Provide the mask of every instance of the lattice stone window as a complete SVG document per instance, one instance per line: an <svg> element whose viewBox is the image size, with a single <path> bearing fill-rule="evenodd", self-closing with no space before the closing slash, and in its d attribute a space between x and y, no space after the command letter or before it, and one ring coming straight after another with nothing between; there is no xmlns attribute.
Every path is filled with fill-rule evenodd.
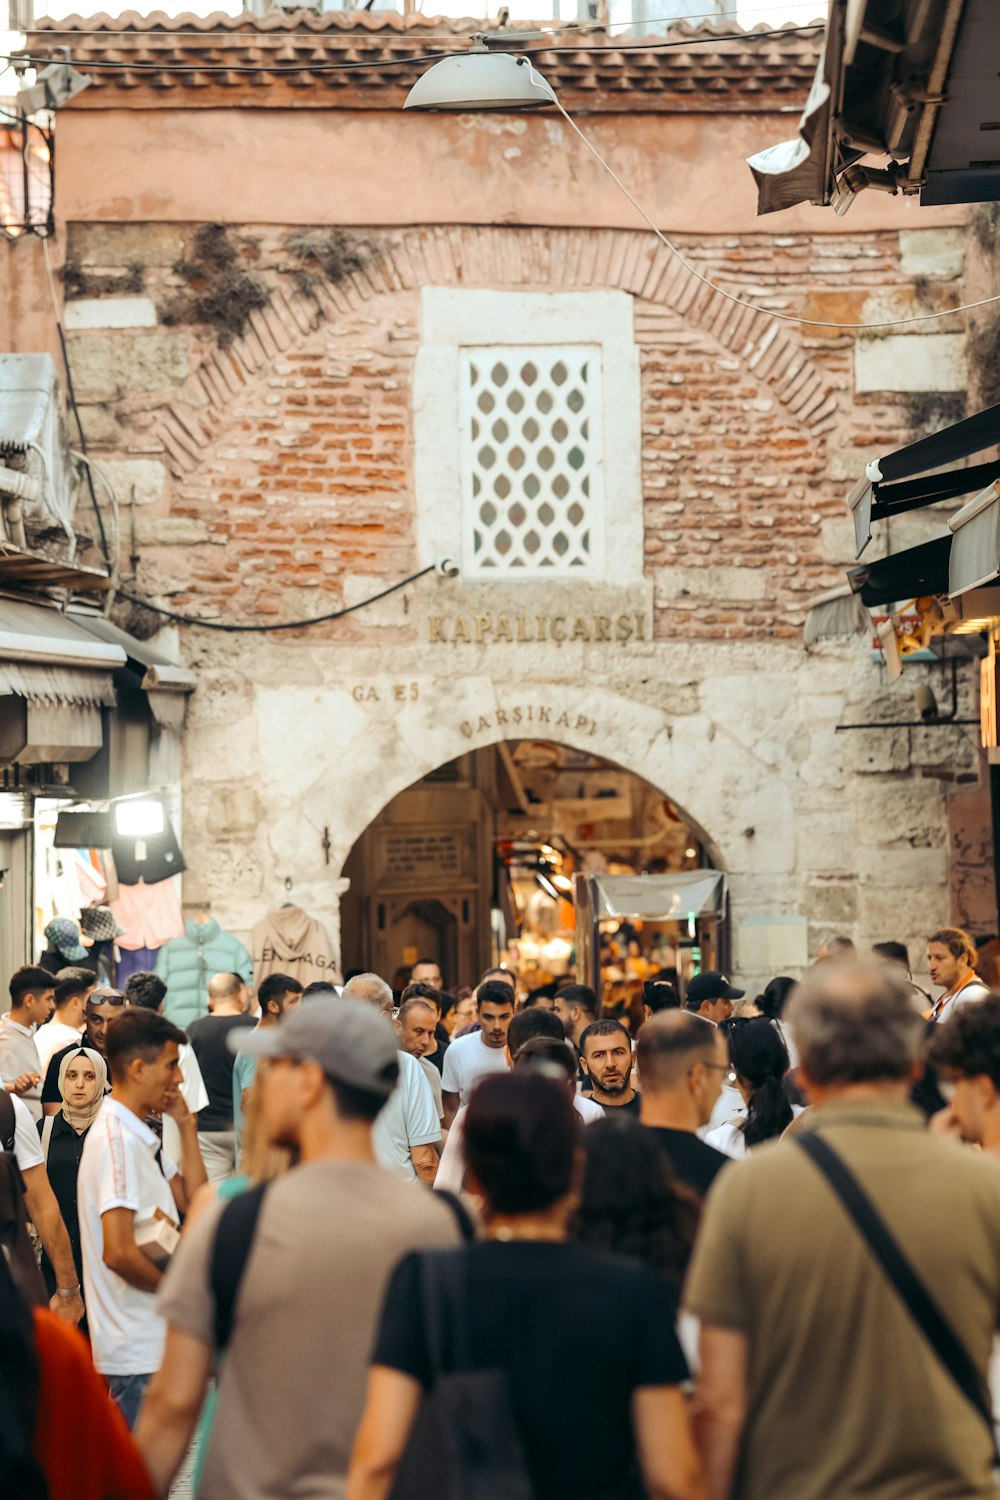
<svg viewBox="0 0 1000 1500"><path fill-rule="evenodd" d="M600 569L603 526L601 471L601 352L598 345L463 348L461 358L463 473L464 565L469 576L486 576L500 572L542 572L549 576L588 575Z"/></svg>

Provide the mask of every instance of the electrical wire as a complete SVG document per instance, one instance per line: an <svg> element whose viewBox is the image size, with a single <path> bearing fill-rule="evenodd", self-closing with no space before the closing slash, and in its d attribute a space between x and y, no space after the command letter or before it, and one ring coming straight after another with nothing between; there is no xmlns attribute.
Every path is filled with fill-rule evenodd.
<svg viewBox="0 0 1000 1500"><path fill-rule="evenodd" d="M436 564L430 564L412 575L399 581L370 597L348 606L311 618L280 623L246 624L204 620L178 613L156 605L120 588L115 589L117 596L147 609L160 616L184 625L229 633L271 633L284 630L301 629L337 620L376 603L415 582L436 570Z"/></svg>
<svg viewBox="0 0 1000 1500"><path fill-rule="evenodd" d="M551 97L561 115L661 243L696 280L733 304L755 311L768 318L809 327L855 331L900 327L953 316L1000 302L1000 293L973 302L942 310L867 323L819 320L767 308L730 292L697 270L672 241L663 233L588 137L576 124L550 86L546 86L532 68L532 75Z"/></svg>
<svg viewBox="0 0 1000 1500"><path fill-rule="evenodd" d="M455 47L445 52L382 58L377 60L336 63L307 62L246 65L215 62L200 64L175 64L163 59L112 61L84 58L80 65L91 71L153 71L178 75L221 72L243 75L268 74L278 76L307 72L319 74L418 65L440 61L452 56L465 55L468 49ZM654 53L728 41L745 41L749 38L762 39L823 31L826 23L818 21L808 25L777 28L765 31L718 33L679 40L655 39L650 42L624 43L606 49L611 52ZM43 57L28 53L10 54L0 53L0 60L36 68L66 59L59 57ZM575 54L580 51L580 46L543 45L516 48L518 56ZM279 33L285 41L296 34ZM325 34L301 33L303 37ZM490 33L502 39L503 33Z"/></svg>

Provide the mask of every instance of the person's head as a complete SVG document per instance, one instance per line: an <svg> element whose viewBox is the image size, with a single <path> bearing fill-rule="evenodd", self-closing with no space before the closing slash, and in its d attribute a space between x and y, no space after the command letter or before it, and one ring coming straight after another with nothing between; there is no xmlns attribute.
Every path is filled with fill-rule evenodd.
<svg viewBox="0 0 1000 1500"><path fill-rule="evenodd" d="M61 1061L58 1076L58 1085L63 1104L63 1112L77 1127L85 1127L90 1124L103 1099L108 1075L105 1061L94 1049L82 1047L67 1054Z"/></svg>
<svg viewBox="0 0 1000 1500"><path fill-rule="evenodd" d="M49 952L55 954L60 961L59 968L63 963L78 964L87 957L87 949L81 942L79 924L70 918L56 917L49 921L44 929L44 936L49 946Z"/></svg>
<svg viewBox="0 0 1000 1500"><path fill-rule="evenodd" d="M76 1028L82 1027L85 1018L87 1002L95 987L95 979L93 974L86 971L75 971L79 974L85 974L84 978L61 979L57 984L54 993L55 1011L59 1021L63 1024Z"/></svg>
<svg viewBox="0 0 1000 1500"><path fill-rule="evenodd" d="M515 1058L522 1047L535 1038L556 1039L565 1045L565 1033L562 1024L554 1013L538 1007L532 1007L517 1012L510 1021L507 1033L506 1044L508 1062L512 1065Z"/></svg>
<svg viewBox="0 0 1000 1500"><path fill-rule="evenodd" d="M120 1011L107 1027L105 1052L115 1096L140 1116L162 1112L175 1098L181 1083L179 1053L186 1040L184 1033L162 1015L140 1008L127 1007Z"/></svg>
<svg viewBox="0 0 1000 1500"><path fill-rule="evenodd" d="M680 1008L680 999L677 989L673 984L660 980L646 981L643 987L643 1013L646 1020L664 1011Z"/></svg>
<svg viewBox="0 0 1000 1500"><path fill-rule="evenodd" d="M261 1024L270 1025L276 1023L285 1012L294 1008L302 1002L303 986L298 980L284 974L276 973L268 976L263 980L258 988L257 998L261 1014Z"/></svg>
<svg viewBox="0 0 1000 1500"><path fill-rule="evenodd" d="M246 983L239 974L232 972L222 972L215 975L209 980L207 988L208 1011L213 1014L228 1015L240 1015L245 1013L250 1003L250 993Z"/></svg>
<svg viewBox="0 0 1000 1500"><path fill-rule="evenodd" d="M834 935L822 941L819 946L817 957L818 961L850 961L856 957L856 949L853 940L845 935Z"/></svg>
<svg viewBox="0 0 1000 1500"><path fill-rule="evenodd" d="M62 985L72 981L82 985L87 992L85 999L89 999L89 995L97 986L97 976L92 970L71 965L59 969L55 976L57 988ZM58 994L56 1000L56 1007L59 1008Z"/></svg>
<svg viewBox="0 0 1000 1500"><path fill-rule="evenodd" d="M665 1276L676 1295L680 1291L698 1228L699 1204L693 1194L676 1181L668 1159L651 1132L622 1110L613 1116L587 1126L582 1135L585 1159L581 1198L576 1217L575 1233L578 1241L596 1250L622 1254L641 1261Z"/></svg>
<svg viewBox="0 0 1000 1500"><path fill-rule="evenodd" d="M107 1057L106 1048L107 1033L111 1021L121 1014L123 1009L128 1003L122 991L108 989L99 989L94 991L87 1003L86 1012L85 1037L86 1045L93 1048L102 1056Z"/></svg>
<svg viewBox="0 0 1000 1500"><path fill-rule="evenodd" d="M734 1018L726 1025L730 1061L736 1076L736 1085L749 1108L742 1129L748 1147L781 1134L791 1122L794 1114L784 1092L783 1081L789 1067L788 1052L779 1032L770 1019L761 1017L749 1019Z"/></svg>
<svg viewBox="0 0 1000 1500"><path fill-rule="evenodd" d="M875 958L887 963L896 965L902 968L908 977L912 977L908 949L904 943L891 940L873 944L872 951Z"/></svg>
<svg viewBox="0 0 1000 1500"><path fill-rule="evenodd" d="M782 1018L787 1001L797 982L788 976L777 976L771 979L757 998L757 1005L762 1015L772 1020L778 1020Z"/></svg>
<svg viewBox="0 0 1000 1500"><path fill-rule="evenodd" d="M947 1021L935 1027L928 1050L928 1060L937 1071L941 1089L951 1095L951 1106L965 1139L982 1144L990 1121L1000 1124L1000 993L994 992L981 1001L958 1007Z"/></svg>
<svg viewBox="0 0 1000 1500"><path fill-rule="evenodd" d="M550 993L547 987L543 987L534 991L529 992L524 1001L524 1007L542 1009L554 1013L555 1009L554 995Z"/></svg>
<svg viewBox="0 0 1000 1500"><path fill-rule="evenodd" d="M637 1056L644 1101L670 1100L677 1106L679 1115L695 1122L694 1129L708 1123L730 1067L724 1033L704 1018L689 1011L668 1011L652 1018L642 1026L638 1035Z"/></svg>
<svg viewBox="0 0 1000 1500"><path fill-rule="evenodd" d="M227 1042L233 1053L248 1053L267 1061L258 1071L257 1085L264 1129L273 1143L302 1153L304 1159L336 1137L362 1159L370 1156L370 1129L395 1088L399 1073L396 1033L372 1000L361 1004L358 997L342 999L332 994L310 996L272 1026L232 1031Z"/></svg>
<svg viewBox="0 0 1000 1500"><path fill-rule="evenodd" d="M487 1075L474 1087L465 1117L464 1146L470 1181L486 1202L487 1217L535 1214L563 1206L569 1214L580 1125L566 1086L527 1068L508 1073Z"/></svg>
<svg viewBox="0 0 1000 1500"><path fill-rule="evenodd" d="M419 983L429 985L440 992L444 987L443 976L438 960L427 958L420 958L411 968L409 984Z"/></svg>
<svg viewBox="0 0 1000 1500"><path fill-rule="evenodd" d="M477 1016L475 993L470 988L456 994L454 1003L446 1015L446 1024L451 1035L455 1035L475 1023Z"/></svg>
<svg viewBox="0 0 1000 1500"><path fill-rule="evenodd" d="M974 970L978 956L973 940L967 932L959 928L947 927L939 930L929 937L927 945L927 959L929 975L933 984L942 986L946 991L960 982L970 970Z"/></svg>
<svg viewBox="0 0 1000 1500"><path fill-rule="evenodd" d="M483 1044L492 1049L502 1049L506 1044L508 1028L515 1011L515 998L513 988L503 980L487 980L479 985L476 996L476 1015L480 1025Z"/></svg>
<svg viewBox="0 0 1000 1500"><path fill-rule="evenodd" d="M865 1092L904 1092L908 1082L914 1075L924 1023L913 1007L912 989L906 978L885 965L845 961L815 965L792 993L785 1016L800 1056L798 1076L805 1091L814 1104L861 1085Z"/></svg>
<svg viewBox="0 0 1000 1500"><path fill-rule="evenodd" d="M577 1086L577 1072L576 1059L564 1036L559 1038L536 1036L520 1046L513 1060L513 1069L533 1071L565 1085L571 1098L575 1098Z"/></svg>
<svg viewBox="0 0 1000 1500"><path fill-rule="evenodd" d="M435 1014L435 1021L440 1020L442 1012L444 998L444 992L430 984L423 982L411 983L403 990L400 999L400 1006L405 1005L410 999L419 999L430 1005Z"/></svg>
<svg viewBox="0 0 1000 1500"><path fill-rule="evenodd" d="M509 986L516 1003L517 987L517 972L505 966L494 966L485 969L480 979L480 987L485 983L499 981Z"/></svg>
<svg viewBox="0 0 1000 1500"><path fill-rule="evenodd" d="M579 1044L581 1064L585 1073L590 1077L594 1090L612 1098L627 1094L631 1086L632 1054L630 1034L620 1020L602 1019L591 1024L582 1033Z"/></svg>
<svg viewBox="0 0 1000 1500"><path fill-rule="evenodd" d="M716 971L706 971L693 976L687 984L685 1004L686 1010L718 1025L728 1019L732 1012L733 1002L744 997L745 991L731 985L726 976Z"/></svg>
<svg viewBox="0 0 1000 1500"><path fill-rule="evenodd" d="M342 997L346 1000L363 1001L371 1006L381 1015L387 1019L391 1017L394 1006L393 991L385 981L373 973L363 973L352 978L343 988Z"/></svg>
<svg viewBox="0 0 1000 1500"><path fill-rule="evenodd" d="M419 997L404 1000L399 1009L395 1023L396 1030L399 1036L401 1049L418 1059L426 1056L434 1050L437 1014L433 1005L426 999Z"/></svg>
<svg viewBox="0 0 1000 1500"><path fill-rule="evenodd" d="M125 982L124 993L128 1005L154 1012L160 1011L167 992L167 985L154 971L140 971L132 973Z"/></svg>
<svg viewBox="0 0 1000 1500"><path fill-rule="evenodd" d="M554 1005L555 1013L563 1024L566 1035L575 1045L579 1045L579 1039L585 1029L600 1017L601 1005L594 990L588 986L579 984L565 985L556 993Z"/></svg>
<svg viewBox="0 0 1000 1500"><path fill-rule="evenodd" d="M56 980L53 974L40 966L25 965L15 971L9 980L9 990L12 1016L22 1025L44 1024L50 1017L54 1009Z"/></svg>

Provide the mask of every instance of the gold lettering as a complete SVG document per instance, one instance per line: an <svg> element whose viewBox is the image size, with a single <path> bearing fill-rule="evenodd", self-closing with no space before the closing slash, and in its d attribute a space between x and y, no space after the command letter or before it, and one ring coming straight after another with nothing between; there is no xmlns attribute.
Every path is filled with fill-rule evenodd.
<svg viewBox="0 0 1000 1500"><path fill-rule="evenodd" d="M560 643L566 640L566 621L564 616L556 616L551 619L550 626L552 641Z"/></svg>
<svg viewBox="0 0 1000 1500"><path fill-rule="evenodd" d="M417 701L419 698L419 684L414 682L410 684L409 695L411 701Z"/></svg>
<svg viewBox="0 0 1000 1500"><path fill-rule="evenodd" d="M546 633L547 617L539 614L536 618L538 627L538 640L543 642L546 638Z"/></svg>
<svg viewBox="0 0 1000 1500"><path fill-rule="evenodd" d="M595 641L610 641L611 637L611 621L610 617L599 615L594 617L595 636L594 637Z"/></svg>
<svg viewBox="0 0 1000 1500"><path fill-rule="evenodd" d="M587 641L591 639L589 631L583 618L576 616L571 637L573 641L580 639Z"/></svg>
<svg viewBox="0 0 1000 1500"><path fill-rule="evenodd" d="M528 643L534 641L535 637L526 632L526 624L524 615L517 616L517 633L516 638L519 643Z"/></svg>
<svg viewBox="0 0 1000 1500"><path fill-rule="evenodd" d="M363 685L357 683L352 690L352 696L355 702L363 702L365 697L365 689Z"/></svg>
<svg viewBox="0 0 1000 1500"><path fill-rule="evenodd" d="M570 728L570 721L567 713L563 712L556 722L556 727L561 727Z"/></svg>
<svg viewBox="0 0 1000 1500"><path fill-rule="evenodd" d="M473 729L469 721L463 721L460 725L460 732L467 738L471 738L473 734Z"/></svg>
<svg viewBox="0 0 1000 1500"><path fill-rule="evenodd" d="M475 639L477 643L482 643L484 639L484 635L492 632L492 616L488 615L477 615L475 618Z"/></svg>
<svg viewBox="0 0 1000 1500"><path fill-rule="evenodd" d="M499 617L495 632L495 639L498 641L502 640L511 641L513 637L508 617L504 614Z"/></svg>
<svg viewBox="0 0 1000 1500"><path fill-rule="evenodd" d="M591 722L586 715L578 715L575 728L580 730L586 727Z"/></svg>
<svg viewBox="0 0 1000 1500"><path fill-rule="evenodd" d="M630 639L633 632L633 627L630 618L623 614L616 617L616 639L620 642L626 642Z"/></svg>
<svg viewBox="0 0 1000 1500"><path fill-rule="evenodd" d="M513 710L513 720L515 725L520 725L522 717L522 711L520 707L515 707Z"/></svg>
<svg viewBox="0 0 1000 1500"><path fill-rule="evenodd" d="M465 618L460 616L456 621L453 632L453 643L458 643L460 640L465 643L469 643L471 639L468 627Z"/></svg>
<svg viewBox="0 0 1000 1500"><path fill-rule="evenodd" d="M508 721L506 711L498 709L495 715L497 726L506 726Z"/></svg>
<svg viewBox="0 0 1000 1500"><path fill-rule="evenodd" d="M394 684L393 689L393 696L396 701L404 701L405 695L405 689L403 684Z"/></svg>
<svg viewBox="0 0 1000 1500"><path fill-rule="evenodd" d="M635 616L636 624L636 638L641 641L645 640L644 629L644 618L642 614L637 613Z"/></svg>
<svg viewBox="0 0 1000 1500"><path fill-rule="evenodd" d="M490 730L491 726L490 721L486 716L480 715L477 728L480 731Z"/></svg>
<svg viewBox="0 0 1000 1500"><path fill-rule="evenodd" d="M428 621L429 627L429 643L441 643L447 641L444 632L444 619L440 616L430 616Z"/></svg>
<svg viewBox="0 0 1000 1500"><path fill-rule="evenodd" d="M548 708L540 707L538 711L538 719L540 723L548 724L550 721L550 716L551 710Z"/></svg>

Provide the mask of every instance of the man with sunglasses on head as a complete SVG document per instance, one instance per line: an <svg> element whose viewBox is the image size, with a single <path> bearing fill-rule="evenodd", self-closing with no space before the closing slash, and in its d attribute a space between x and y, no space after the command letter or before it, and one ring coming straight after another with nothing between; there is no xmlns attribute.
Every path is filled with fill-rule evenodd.
<svg viewBox="0 0 1000 1500"><path fill-rule="evenodd" d="M127 1003L124 995L120 990L106 989L96 989L87 1001L85 1027L81 1038L53 1054L47 1068L41 1094L41 1102L44 1115L54 1115L60 1112L63 1102L59 1089L59 1073L61 1062L70 1052L79 1050L81 1046L92 1048L104 1058L108 1024L122 1009Z"/></svg>
<svg viewBox="0 0 1000 1500"><path fill-rule="evenodd" d="M679 1180L703 1198L728 1158L699 1139L697 1132L708 1124L724 1083L731 1072L725 1034L718 1026L693 1013L671 1010L656 1015L641 1027L638 1037L637 1061L642 1082L640 1121L654 1136Z"/></svg>

